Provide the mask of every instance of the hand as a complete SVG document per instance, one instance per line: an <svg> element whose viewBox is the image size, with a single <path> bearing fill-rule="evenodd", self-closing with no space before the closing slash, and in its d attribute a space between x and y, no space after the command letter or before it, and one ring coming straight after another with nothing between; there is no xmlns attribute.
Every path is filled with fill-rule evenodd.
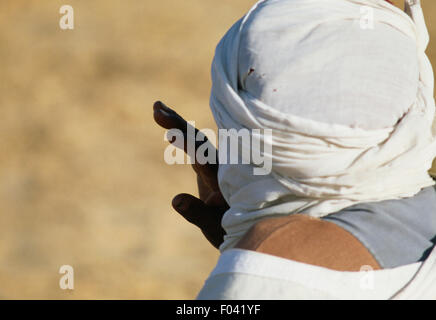
<svg viewBox="0 0 436 320"><path fill-rule="evenodd" d="M201 229L206 238L214 247L218 248L223 241L225 232L221 225L222 217L229 207L222 194L219 188L217 176L218 168L218 154L215 164L199 164L196 160L192 166L197 175L197 182L199 193L199 198L185 193L179 194L173 198L172 203L173 208L187 220ZM154 111L154 118L157 124L166 129L178 129L183 133L185 138L184 151L187 152L187 128L189 125L183 118L174 111L159 101L154 103L153 109ZM200 145L210 142L206 140L199 142L195 141L195 152ZM199 130L194 127L196 136Z"/></svg>

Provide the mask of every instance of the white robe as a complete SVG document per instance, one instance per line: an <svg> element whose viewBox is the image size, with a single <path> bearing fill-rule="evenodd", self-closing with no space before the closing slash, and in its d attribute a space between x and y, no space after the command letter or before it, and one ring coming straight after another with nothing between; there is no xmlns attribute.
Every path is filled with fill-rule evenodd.
<svg viewBox="0 0 436 320"><path fill-rule="evenodd" d="M197 298L201 300L269 300L322 299L395 300L402 299L431 300L436 299L436 248L424 262L407 265L395 268L372 271L368 269L363 268L361 272L341 272L252 251L237 249L229 249L221 255L215 268L205 283Z"/></svg>

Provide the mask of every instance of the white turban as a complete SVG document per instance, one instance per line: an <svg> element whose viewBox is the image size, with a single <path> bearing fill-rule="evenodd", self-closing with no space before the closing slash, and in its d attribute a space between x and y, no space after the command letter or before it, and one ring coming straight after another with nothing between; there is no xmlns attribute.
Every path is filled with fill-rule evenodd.
<svg viewBox="0 0 436 320"><path fill-rule="evenodd" d="M358 203L410 197L434 183L428 173L436 154L435 106L433 95L434 80L431 65L425 53L429 39L419 1L408 1L408 15L384 0L261 0L229 30L217 47L212 67L211 108L219 129L272 129L272 140L261 141L271 145L272 172L267 175L253 175L253 164L220 164L218 175L221 191L231 207L223 217L222 223L227 233L221 251L232 247L254 223L266 217L299 213L317 217L322 217ZM373 29L369 24L363 27L364 13L374 18Z"/></svg>

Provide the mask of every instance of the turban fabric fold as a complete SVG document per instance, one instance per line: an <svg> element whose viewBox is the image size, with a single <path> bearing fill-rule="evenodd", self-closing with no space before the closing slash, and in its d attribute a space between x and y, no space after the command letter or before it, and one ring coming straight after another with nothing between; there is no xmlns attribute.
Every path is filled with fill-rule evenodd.
<svg viewBox="0 0 436 320"><path fill-rule="evenodd" d="M272 129L272 139L260 138L262 143L270 146L271 153L263 155L272 161L272 172L266 175L253 175L254 164L220 164L218 175L220 187L231 208L223 216L222 224L227 233L220 250L231 248L255 222L267 217L300 213L316 217L322 217L358 203L412 197L422 189L435 184L428 173L436 154L436 136L433 70L425 52L430 40L419 1L406 1L408 9L404 12L383 0L261 0L245 16L232 26L217 46L212 67L212 87L210 104L218 129ZM367 23L374 23L369 29Z"/></svg>

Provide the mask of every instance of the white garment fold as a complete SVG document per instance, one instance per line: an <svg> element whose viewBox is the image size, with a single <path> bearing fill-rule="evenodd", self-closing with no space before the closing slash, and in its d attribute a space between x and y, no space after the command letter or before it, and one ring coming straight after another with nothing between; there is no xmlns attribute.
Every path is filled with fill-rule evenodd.
<svg viewBox="0 0 436 320"><path fill-rule="evenodd" d="M419 1L409 6L410 16L383 0L261 0L229 30L217 47L212 67L211 108L219 129L273 129L272 141L265 139L261 143L271 144L272 152L269 156L272 161L272 173L264 176L253 175L253 165L220 164L218 176L221 190L230 207L221 222L227 233L221 251L231 248L253 224L265 217L301 213L316 217L321 217L358 203L410 197L416 195L421 189L435 184L428 173L436 154L436 126L432 127L435 117L433 69L425 53L429 39ZM354 64L346 64L339 58L359 49L359 41L350 41L350 47L331 43L331 36L345 31L359 39L364 38L373 46L387 48L386 56L401 53L399 60L392 59L392 65L379 55L372 55L369 46L368 55L356 54ZM362 77L350 66L375 66L381 58L388 67ZM395 101L395 84L409 93L416 91L409 104L385 103ZM373 10L374 30L361 29L362 6ZM258 64L252 70L240 60L241 52L252 52L253 62ZM359 84L361 78L365 90L350 91L347 82ZM380 123L372 123L374 110L380 110ZM337 124L332 116L336 100L339 112ZM390 84L382 87L377 78L384 83L389 79L396 79ZM418 73L413 82L413 65L415 60ZM383 45L388 36L393 49ZM380 88L386 91L390 85L394 89L380 93ZM317 99L313 105L311 92ZM276 70L282 61L283 70ZM306 95L297 94L304 88ZM409 64L410 68L395 67ZM316 52L316 60L310 52Z"/></svg>
<svg viewBox="0 0 436 320"><path fill-rule="evenodd" d="M404 300L432 300L436 299L436 248L424 262L407 265L395 268L372 271L366 269L360 272L341 272L302 263L252 251L237 249L230 249L221 255L215 268L206 281L197 298L203 300L264 300L327 299Z"/></svg>

